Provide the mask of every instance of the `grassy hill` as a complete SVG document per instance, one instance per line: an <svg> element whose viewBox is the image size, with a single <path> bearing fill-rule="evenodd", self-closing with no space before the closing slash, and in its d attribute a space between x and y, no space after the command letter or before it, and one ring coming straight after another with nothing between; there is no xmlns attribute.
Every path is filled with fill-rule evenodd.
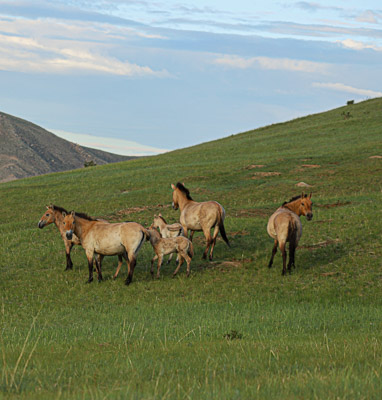
<svg viewBox="0 0 382 400"><path fill-rule="evenodd" d="M1 361L0 392L6 398L39 399L63 398L101 399L184 399L296 399L378 399L382 391L382 280L381 255L382 99L375 99L158 156L121 163L19 180L0 185L0 330ZM229 249L220 238L216 246L214 263L201 260L204 244L201 232L194 237L195 251L190 278L186 279L184 266L176 279L170 279L175 264L162 267L160 280L151 280L149 266L153 251L147 242L139 254L133 282L128 288L124 284L126 266L115 282L111 278L117 264L116 257L105 258L103 270L105 282L86 285L87 267L83 250L78 247L73 251L74 271L65 272L64 246L54 225L38 230L37 223L49 203L116 221L134 220L147 226L159 211L171 222L178 220L179 212L171 209L171 183L184 182L196 201L217 200L226 208L225 228L232 245ZM281 255L277 253L272 270L267 268L273 242L266 233L267 219L278 206L303 190L313 191L314 217L310 223L303 218L303 235L296 253L296 268L291 275L281 276ZM312 186L306 189L295 186L302 181Z"/></svg>
<svg viewBox="0 0 382 400"><path fill-rule="evenodd" d="M27 177L55 172L71 170L77 168L83 168L85 162L92 161L99 165L115 162L124 161L135 157L127 157L85 147L75 144L63 139L28 121L4 113L0 113L0 182L4 182Z"/></svg>

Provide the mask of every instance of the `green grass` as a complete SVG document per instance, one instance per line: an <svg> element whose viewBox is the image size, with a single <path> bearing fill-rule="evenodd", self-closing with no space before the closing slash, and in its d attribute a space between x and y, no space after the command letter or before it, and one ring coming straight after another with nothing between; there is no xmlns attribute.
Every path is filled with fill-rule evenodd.
<svg viewBox="0 0 382 400"><path fill-rule="evenodd" d="M381 250L382 159L369 157L382 154L382 99L376 99L158 156L99 167L43 176L1 184L0 231L0 398L41 399L276 399L379 399L382 392L382 287ZM105 258L103 267L105 282L86 285L87 265L83 250L78 247L71 252L75 270L66 272L63 244L55 226L37 229L37 223L49 203L117 221L134 220L146 226L152 222L154 213L161 212L171 223L179 219L179 212L171 209L171 183L184 182L196 201L215 199L226 208L226 232L232 244L231 249L219 238L212 263L201 260L204 245L201 233L194 235L195 255L191 265L191 277L186 279L184 266L175 279L170 278L176 265L163 265L160 280L151 280L149 265L153 252L148 242L140 251L132 285L125 287L126 266L116 281L111 279L117 264L116 257ZM267 267L273 243L266 233L267 219L281 203L302 191L296 184L301 181L312 185L314 219L309 223L303 218L303 235L296 253L296 268L291 275L281 277L281 255L277 254L271 271ZM280 175L262 176L259 172L276 172ZM307 164L320 166L315 168L301 167ZM265 167L247 169L254 164Z"/></svg>

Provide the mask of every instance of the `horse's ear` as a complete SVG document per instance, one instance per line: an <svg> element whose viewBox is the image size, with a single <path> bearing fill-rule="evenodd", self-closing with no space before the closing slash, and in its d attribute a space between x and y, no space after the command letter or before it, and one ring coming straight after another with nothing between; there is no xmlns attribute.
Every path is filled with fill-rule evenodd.
<svg viewBox="0 0 382 400"><path fill-rule="evenodd" d="M304 196L304 192L302 192L301 197L303 200Z"/></svg>
<svg viewBox="0 0 382 400"><path fill-rule="evenodd" d="M186 183L182 182L182 185L185 186L185 184Z"/></svg>
<svg viewBox="0 0 382 400"><path fill-rule="evenodd" d="M311 199L312 195L312 193L309 194L309 199Z"/></svg>
<svg viewBox="0 0 382 400"><path fill-rule="evenodd" d="M162 217L162 214L160 212L158 216L161 217Z"/></svg>
<svg viewBox="0 0 382 400"><path fill-rule="evenodd" d="M174 191L176 188L177 187L173 184L171 184L171 187Z"/></svg>
<svg viewBox="0 0 382 400"><path fill-rule="evenodd" d="M65 218L67 214L66 213L64 210L62 213L63 218L64 217Z"/></svg>
<svg viewBox="0 0 382 400"><path fill-rule="evenodd" d="M74 218L75 214L75 211L71 211L71 214Z"/></svg>

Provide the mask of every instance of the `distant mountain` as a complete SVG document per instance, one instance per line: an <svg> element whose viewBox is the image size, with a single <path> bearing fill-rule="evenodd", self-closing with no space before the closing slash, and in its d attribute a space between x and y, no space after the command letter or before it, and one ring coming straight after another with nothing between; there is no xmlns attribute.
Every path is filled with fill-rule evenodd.
<svg viewBox="0 0 382 400"><path fill-rule="evenodd" d="M84 167L85 162L93 162L99 165L128 160L136 157L122 156L81 146L65 140L34 124L25 120L0 112L0 182L4 182L26 177L81 168Z"/></svg>

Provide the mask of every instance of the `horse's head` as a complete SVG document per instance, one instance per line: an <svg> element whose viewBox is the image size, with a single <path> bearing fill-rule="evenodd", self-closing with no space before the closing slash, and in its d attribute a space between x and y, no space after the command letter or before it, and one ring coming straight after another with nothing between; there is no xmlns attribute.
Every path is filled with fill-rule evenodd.
<svg viewBox="0 0 382 400"><path fill-rule="evenodd" d="M299 215L305 215L308 221L312 220L313 216L312 209L313 204L311 200L312 194L311 192L309 196L302 194L300 199L299 208Z"/></svg>
<svg viewBox="0 0 382 400"><path fill-rule="evenodd" d="M173 198L172 205L173 209L176 210L179 208L179 189L173 184L171 184L171 188L173 189L172 198Z"/></svg>
<svg viewBox="0 0 382 400"><path fill-rule="evenodd" d="M48 205L50 206L46 206L47 210L43 215L39 221L38 223L38 227L41 229L45 226L55 222L55 214L53 205Z"/></svg>
<svg viewBox="0 0 382 400"><path fill-rule="evenodd" d="M75 212L73 211L71 211L71 213L66 214L64 211L63 214L62 214L64 218L62 222L65 232L67 240L72 240L73 236L73 233L75 229Z"/></svg>

